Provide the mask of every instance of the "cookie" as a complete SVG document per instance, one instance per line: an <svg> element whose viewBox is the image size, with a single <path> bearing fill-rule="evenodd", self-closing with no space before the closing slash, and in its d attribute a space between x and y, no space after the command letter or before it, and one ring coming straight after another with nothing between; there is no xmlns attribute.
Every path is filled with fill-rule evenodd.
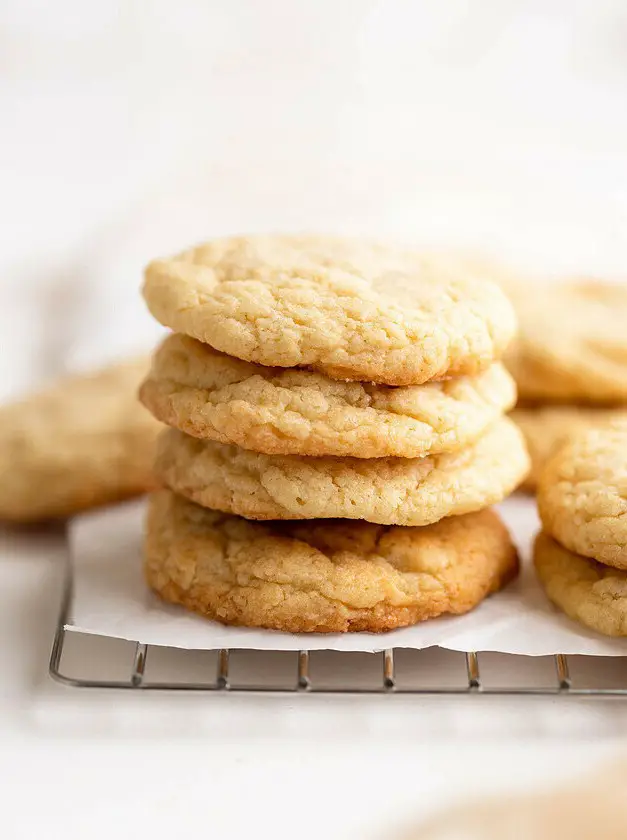
<svg viewBox="0 0 627 840"><path fill-rule="evenodd" d="M519 319L519 334L506 355L506 362L517 383L520 399L569 402L616 403L627 402L627 285L598 281L575 280L558 284L545 284L537 287L512 284L506 285L506 290L513 302Z"/></svg>
<svg viewBox="0 0 627 840"><path fill-rule="evenodd" d="M166 430L159 439L155 470L161 481L172 490L206 507L256 519L297 519L330 518L362 519L376 523L415 526L429 524L447 516L463 514L483 508L500 501L514 489L527 472L528 458L520 432L510 420L502 419L474 444L459 452L414 459L391 458L369 459L262 455L233 446L193 438L173 429Z"/></svg>
<svg viewBox="0 0 627 840"><path fill-rule="evenodd" d="M516 330L513 309L501 289L459 258L423 255L358 240L309 236L250 236L216 240L169 259L155 261L146 268L144 296L152 315L167 327L196 338L229 355L268 366L289 367L308 366L335 379L409 385L459 375L474 375L500 358Z"/></svg>
<svg viewBox="0 0 627 840"><path fill-rule="evenodd" d="M221 622L295 632L384 631L417 623L447 613L459 614L468 611L515 576L518 564L516 551L503 523L492 510L454 518L423 528L386 527L363 522L256 523L199 507L165 490L151 497L146 530L145 573L149 585L164 599Z"/></svg>
<svg viewBox="0 0 627 840"><path fill-rule="evenodd" d="M627 569L627 422L617 422L608 426L589 430L571 439L549 460L540 477L537 495L539 512L545 530L564 546L577 553L615 567Z"/></svg>
<svg viewBox="0 0 627 840"><path fill-rule="evenodd" d="M414 829L395 836L397 840L561 840L624 840L627 836L627 810L624 806L624 793L627 782L627 766L624 759L587 773L575 782L569 781L561 788L553 789L552 783L547 787L545 783L535 791L510 796L503 791L486 799L476 794L465 804L456 807L450 801L442 811Z"/></svg>
<svg viewBox="0 0 627 840"><path fill-rule="evenodd" d="M235 359L191 338L172 334L157 350L150 375L140 389L141 400L158 419L193 436L233 444L265 454L284 454L350 456L365 458L392 456L415 457L459 449L478 438L505 411L515 403L515 383L499 362L476 376L417 386L393 387L354 382L340 382L310 370L271 368Z"/></svg>
<svg viewBox="0 0 627 840"><path fill-rule="evenodd" d="M540 580L550 600L572 619L596 631L609 636L627 636L627 571L610 567L575 553L562 546L543 530L536 539L534 547L534 563Z"/></svg>
<svg viewBox="0 0 627 840"><path fill-rule="evenodd" d="M162 427L137 400L137 389L150 363L143 359L113 366L97 373L69 378L53 387L0 409L0 518L8 521L25 522L68 516L88 508L116 501L142 493L154 487L153 464L156 437Z"/></svg>
<svg viewBox="0 0 627 840"><path fill-rule="evenodd" d="M611 423L617 420L627 420L627 408L617 408L568 405L523 405L516 407L509 415L523 432L531 460L531 470L522 486L526 489L535 490L542 470L547 461L568 439L589 429Z"/></svg>

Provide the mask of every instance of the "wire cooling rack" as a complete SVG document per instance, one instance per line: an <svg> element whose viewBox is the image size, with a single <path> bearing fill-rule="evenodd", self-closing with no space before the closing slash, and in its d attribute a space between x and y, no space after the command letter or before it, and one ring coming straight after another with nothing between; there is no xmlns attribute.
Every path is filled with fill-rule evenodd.
<svg viewBox="0 0 627 840"><path fill-rule="evenodd" d="M70 620L72 596L71 572L69 569L49 663L49 675L57 682L76 688L116 689L139 691L181 691L186 692L374 695L504 695L627 698L627 657L568 657L563 654L540 658L471 652L461 654L434 648L425 651L408 651L404 649L387 649L376 654L300 650L280 653L283 662L280 675L269 660L279 652L257 651L189 651L107 639L66 629ZM153 660L157 666L164 654L175 660L177 677L164 679L158 675L159 667L155 667L156 678L151 675ZM191 652L208 657L201 666L199 675L185 672L185 662ZM104 659L111 660L110 651L103 657L103 642L115 648L114 675L98 673L98 669L105 671ZM70 649L79 640L82 650L77 671L67 672L67 661L72 659ZM545 660L542 678L529 676L529 664L536 664L539 659ZM431 682L420 685L420 677L425 675L424 656L428 657ZM312 658L320 659L326 653L328 659L317 675ZM506 671L518 675L513 686L502 678ZM569 660L574 660L581 677L573 675ZM490 679L483 678L483 662L489 665ZM94 676L85 674L86 666L97 671ZM369 679L364 683L363 670L369 670ZM232 661L239 659L239 667L233 670ZM500 664L494 668L494 657ZM242 662L248 670L242 673ZM255 679L261 673L264 680Z"/></svg>

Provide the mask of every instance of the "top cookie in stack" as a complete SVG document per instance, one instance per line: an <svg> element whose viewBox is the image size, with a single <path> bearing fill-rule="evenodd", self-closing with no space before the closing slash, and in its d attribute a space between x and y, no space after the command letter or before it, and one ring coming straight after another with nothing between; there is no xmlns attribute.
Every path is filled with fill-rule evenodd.
<svg viewBox="0 0 627 840"><path fill-rule="evenodd" d="M161 323L184 335L170 337L156 356L152 375L143 388L143 398L161 419L193 435L272 454L420 457L432 453L453 451L476 439L514 400L513 383L501 366L496 364L514 334L515 322L510 303L494 285L471 274L457 260L427 257L341 238L283 237L236 237L217 241L148 266L144 293L149 309ZM427 388L392 388L383 386L414 386L428 383Z"/></svg>
<svg viewBox="0 0 627 840"><path fill-rule="evenodd" d="M160 323L236 358L268 366L310 368L336 380L363 381L395 386L415 385L460 375L478 374L501 356L515 332L515 317L507 298L493 285L467 273L456 259L433 258L375 244L330 237L262 236L220 239L168 259L156 261L147 267L144 294L149 310Z"/></svg>
<svg viewBox="0 0 627 840"><path fill-rule="evenodd" d="M174 428L162 434L156 463L158 477L175 494L154 500L148 530L146 571L150 582L163 596L225 621L298 630L386 629L446 611L464 611L514 574L516 553L495 514L472 514L506 497L529 469L526 451L517 428L501 416L515 403L515 386L499 361L515 330L515 314L501 290L456 259L421 255L377 244L336 238L291 236L257 236L217 240L167 260L154 261L147 269L143 295L153 316L175 331L158 349L140 398L156 417ZM206 556L197 548L224 530L225 520L189 507L180 496L212 510L257 520L352 519L392 526L416 526L410 548L380 556L378 535L363 521L344 525L315 523L305 532L270 526L231 526L245 534L245 571L234 568L233 554L220 539ZM424 597L434 586L420 587L419 601L393 576L408 572L425 573L425 546L438 544L454 577L461 561L462 518L465 544L480 544L471 596L425 608ZM321 596L325 606L310 604L313 580L294 557L321 550L345 586L358 567L357 589L365 567L391 577L378 604L350 615L347 591ZM242 592L243 578L279 574L291 591L278 618L276 591L262 605L252 583ZM269 536L283 540L261 571L250 572ZM288 621L304 585L295 569L308 578L307 616ZM403 543L402 529L392 529L387 543ZM473 576L466 567L459 592L466 592ZM471 515L439 524L437 534L430 529L444 517ZM324 564L324 590L334 577ZM347 546L359 557L346 565ZM278 559L285 552L292 559L289 568ZM203 578L201 592L189 588ZM209 563L200 575L197 563Z"/></svg>
<svg viewBox="0 0 627 840"><path fill-rule="evenodd" d="M625 285L598 280L575 279L536 287L514 282L505 286L514 303L520 323L519 336L506 355L506 364L516 381L521 401L512 416L525 434L532 459L532 470L527 480L529 489L535 488L544 464L555 451L572 436L598 426L627 419L627 289Z"/></svg>

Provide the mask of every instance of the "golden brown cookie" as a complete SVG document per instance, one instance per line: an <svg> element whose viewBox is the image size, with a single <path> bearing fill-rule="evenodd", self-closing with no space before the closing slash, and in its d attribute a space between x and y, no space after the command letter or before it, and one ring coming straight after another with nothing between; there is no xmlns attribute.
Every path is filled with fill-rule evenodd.
<svg viewBox="0 0 627 840"><path fill-rule="evenodd" d="M531 470L522 486L526 489L535 490L542 470L547 461L568 439L589 429L609 424L617 420L627 420L627 407L619 408L566 405L523 405L516 406L509 416L519 427L524 435L531 459Z"/></svg>
<svg viewBox="0 0 627 840"><path fill-rule="evenodd" d="M337 518L360 519L383 524L426 525L447 516L469 513L500 501L515 489L528 470L528 458L520 432L511 421L502 418L478 441L460 452L415 459L390 458L374 459L286 456L268 456L231 446L193 438L173 429L166 430L159 440L155 469L158 476L170 489L206 507L256 519L292 519Z"/></svg>
<svg viewBox="0 0 627 840"><path fill-rule="evenodd" d="M465 613L517 574L517 554L505 526L492 510L449 519L424 528L387 527L361 522L309 522L260 524L202 508L165 490L151 497L145 548L145 572L148 583L161 597L219 622L294 632L384 631L409 625L447 613Z"/></svg>
<svg viewBox="0 0 627 840"><path fill-rule="evenodd" d="M196 338L231 356L265 365L284 367L308 366L335 379L377 382L392 385L409 385L459 375L474 375L501 357L515 330L515 319L511 305L500 288L479 275L473 265L453 256L425 256L364 241L318 236L250 236L216 240L169 259L157 260L147 267L143 294L153 316L167 327Z"/></svg>
<svg viewBox="0 0 627 840"><path fill-rule="evenodd" d="M572 438L551 458L541 474L537 494L539 513L546 531L563 545L575 552L619 568L627 569L627 422L617 422L607 426L590 430Z"/></svg>
<svg viewBox="0 0 627 840"><path fill-rule="evenodd" d="M141 399L158 419L193 436L228 443L268 454L284 454L350 456L365 458L392 456L415 457L460 449L477 438L516 402L514 382L499 362L474 377L466 377L418 386L393 387L366 383L336 381L307 369L272 368L236 359L186 336L172 335L161 345L154 357L151 373L141 387Z"/></svg>
<svg viewBox="0 0 627 840"><path fill-rule="evenodd" d="M152 469L156 437L161 427L137 399L137 389L148 367L148 359L144 359L113 366L97 373L69 378L46 390L0 409L0 519L27 522L71 515L84 509L116 501L145 492L155 485Z"/></svg>
<svg viewBox="0 0 627 840"><path fill-rule="evenodd" d="M534 549L534 563L540 580L550 600L572 619L596 631L609 636L627 636L627 571L610 567L566 549L543 530L536 538Z"/></svg>
<svg viewBox="0 0 627 840"><path fill-rule="evenodd" d="M627 402L627 285L589 280L574 280L557 284L547 283L540 285L506 284L505 289L514 304L519 320L519 335L506 354L506 363L517 383L520 399L570 402L611 403Z"/></svg>

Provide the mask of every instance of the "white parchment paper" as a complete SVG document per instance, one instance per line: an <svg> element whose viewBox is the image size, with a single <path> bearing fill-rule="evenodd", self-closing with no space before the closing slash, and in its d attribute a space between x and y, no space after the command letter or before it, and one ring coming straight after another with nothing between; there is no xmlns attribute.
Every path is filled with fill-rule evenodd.
<svg viewBox="0 0 627 840"><path fill-rule="evenodd" d="M274 631L224 626L163 603L148 589L142 578L141 553L144 502L133 502L75 519L70 533L74 578L74 597L69 630L120 638L150 644L194 649L241 648L271 650L325 649L373 652L392 647L421 648L436 646L458 651L493 651L525 655L578 654L610 656L627 655L627 639L610 639L587 630L559 613L548 601L536 580L529 556L530 543L539 527L534 499L525 497L512 497L500 506L500 511L511 529L521 552L522 570L520 577L503 591L489 598L475 610L464 616L442 618L383 634L356 633L338 634L291 634Z"/></svg>

